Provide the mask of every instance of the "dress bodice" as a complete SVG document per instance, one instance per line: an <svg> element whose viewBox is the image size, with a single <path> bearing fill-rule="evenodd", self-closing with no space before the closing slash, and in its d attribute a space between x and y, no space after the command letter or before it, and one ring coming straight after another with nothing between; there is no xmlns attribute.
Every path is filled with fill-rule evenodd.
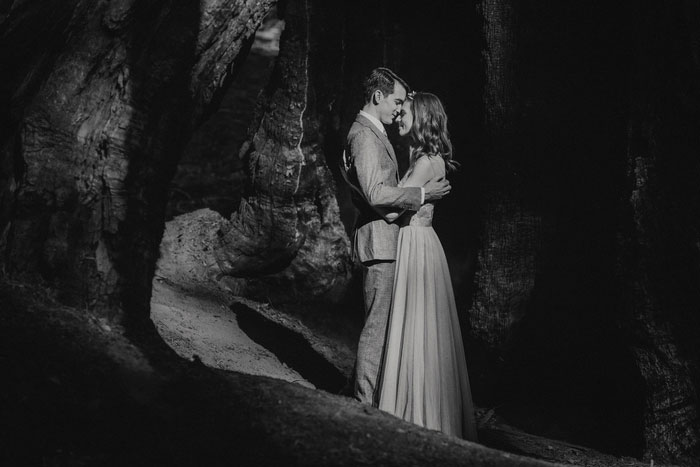
<svg viewBox="0 0 700 467"><path fill-rule="evenodd" d="M423 227L428 227L432 226L432 222L434 210L434 203L426 203L417 211L407 216L403 224L404 225L416 226Z"/></svg>
<svg viewBox="0 0 700 467"><path fill-rule="evenodd" d="M435 204L431 202L429 202L422 205L418 211L407 215L402 219L401 226L405 226L407 225L421 227L428 227L432 226ZM431 157L430 159L433 176L445 176L445 168L443 158L435 157ZM411 174L410 168L398 185L403 187L403 184Z"/></svg>

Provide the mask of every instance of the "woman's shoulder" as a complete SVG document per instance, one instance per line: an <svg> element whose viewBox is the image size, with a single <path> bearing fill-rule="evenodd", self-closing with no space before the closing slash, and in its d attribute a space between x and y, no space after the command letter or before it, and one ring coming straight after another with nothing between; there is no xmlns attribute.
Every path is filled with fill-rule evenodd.
<svg viewBox="0 0 700 467"><path fill-rule="evenodd" d="M437 175L444 175L445 171L445 163L444 159L440 156L436 155L421 155L414 163L415 169L422 170L426 170L431 169L436 172Z"/></svg>

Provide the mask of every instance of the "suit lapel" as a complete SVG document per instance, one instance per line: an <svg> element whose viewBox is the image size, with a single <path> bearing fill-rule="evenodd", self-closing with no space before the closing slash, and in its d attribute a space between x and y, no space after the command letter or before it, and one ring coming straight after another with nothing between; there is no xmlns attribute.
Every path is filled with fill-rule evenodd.
<svg viewBox="0 0 700 467"><path fill-rule="evenodd" d="M370 128L376 136L384 145L393 163L396 167L398 175L398 165L395 153L393 147L385 134L376 127L372 122L362 115L358 114L356 118L356 122Z"/></svg>

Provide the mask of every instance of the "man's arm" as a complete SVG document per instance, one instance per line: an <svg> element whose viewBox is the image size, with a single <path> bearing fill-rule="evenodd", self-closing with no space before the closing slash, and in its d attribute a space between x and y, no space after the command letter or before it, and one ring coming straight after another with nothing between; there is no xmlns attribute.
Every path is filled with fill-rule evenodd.
<svg viewBox="0 0 700 467"><path fill-rule="evenodd" d="M389 182L393 175L391 167L381 164L380 157L387 157L382 153L386 150L382 144L369 129L355 135L350 142L350 148L360 187L370 205L377 207L389 207L403 209L419 210L421 203L421 187L400 187L392 186Z"/></svg>
<svg viewBox="0 0 700 467"><path fill-rule="evenodd" d="M364 194L358 186L350 180L348 172L351 168L351 164L349 159L347 156L347 151L344 151L342 157L340 171L343 178L348 185L355 194L357 196L362 199L368 204L369 202ZM395 209L374 206L370 206L373 210L386 221L390 223L394 222L405 210L396 211Z"/></svg>

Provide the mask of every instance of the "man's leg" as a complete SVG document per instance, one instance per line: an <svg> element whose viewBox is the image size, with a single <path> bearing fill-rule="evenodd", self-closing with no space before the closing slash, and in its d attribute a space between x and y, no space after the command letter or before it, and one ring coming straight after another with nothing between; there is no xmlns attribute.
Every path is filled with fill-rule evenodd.
<svg viewBox="0 0 700 467"><path fill-rule="evenodd" d="M382 361L387 328L388 318L391 306L395 268L395 261L377 261L363 264L363 288L365 308L365 323L359 339L357 358L355 369L355 398L364 403L377 406L377 390L378 378Z"/></svg>

